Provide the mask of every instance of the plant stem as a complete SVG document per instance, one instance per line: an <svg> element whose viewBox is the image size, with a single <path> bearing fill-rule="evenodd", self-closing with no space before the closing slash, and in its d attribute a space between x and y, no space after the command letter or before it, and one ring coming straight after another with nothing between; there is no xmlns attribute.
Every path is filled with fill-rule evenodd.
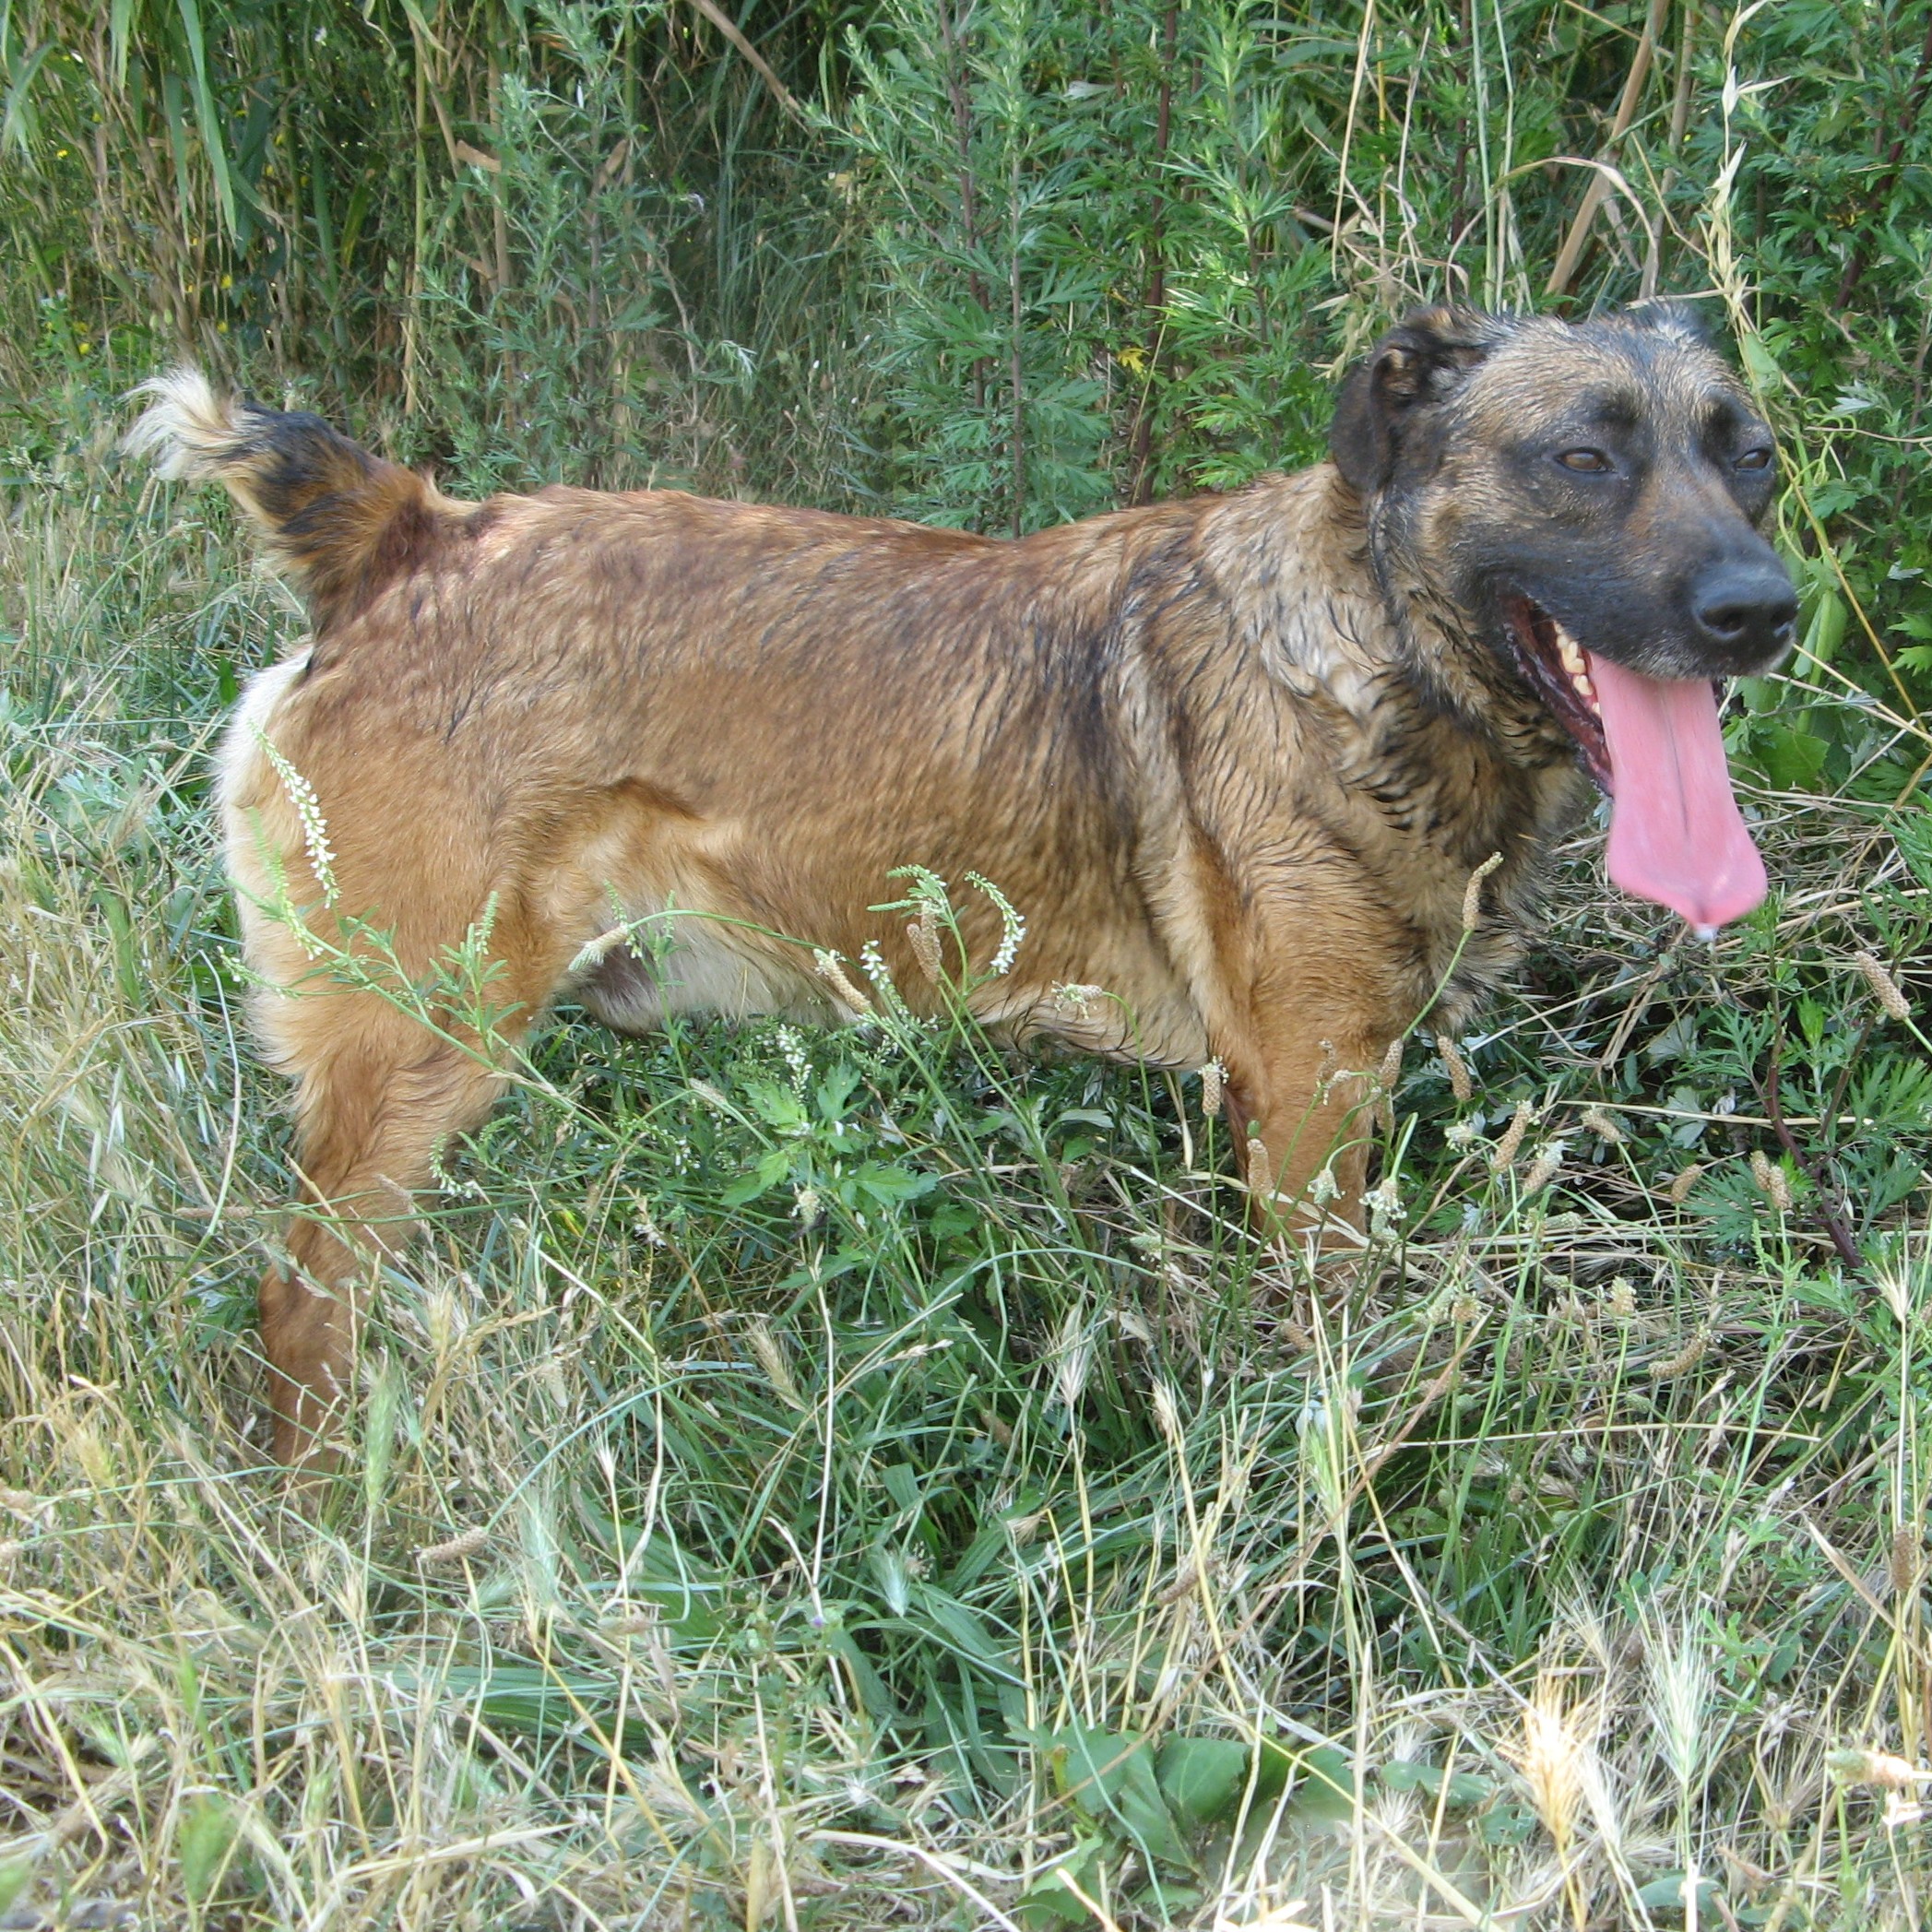
<svg viewBox="0 0 1932 1932"><path fill-rule="evenodd" d="M1864 1267L1863 1258L1834 1205L1835 1188L1822 1160L1807 1155L1796 1142L1784 1120L1779 1091L1783 1035L1782 1021L1772 1039L1766 1080L1759 1088L1760 1097L1778 1140L1796 1164L1811 1177L1819 1191L1818 1215L1826 1234L1848 1272L1856 1273Z"/></svg>
<svg viewBox="0 0 1932 1932"><path fill-rule="evenodd" d="M1669 0L1652 0L1608 138L1601 151L1601 160L1606 164L1632 122L1665 19ZM1594 171L1547 285L1546 295L1554 299L1565 293L1578 265L1594 217L1610 192L1610 183L1600 170Z"/></svg>

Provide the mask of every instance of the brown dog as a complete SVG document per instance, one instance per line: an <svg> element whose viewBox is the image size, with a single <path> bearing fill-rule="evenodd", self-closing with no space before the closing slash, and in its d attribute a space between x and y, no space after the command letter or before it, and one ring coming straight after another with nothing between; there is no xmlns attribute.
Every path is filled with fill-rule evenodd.
<svg viewBox="0 0 1932 1932"><path fill-rule="evenodd" d="M1343 391L1329 462L1222 497L1110 515L1015 541L657 492L615 496L559 488L469 505L362 451L314 417L218 401L192 371L159 380L133 439L174 475L219 480L261 527L314 611L314 642L251 684L223 755L222 804L262 1036L298 1086L296 1158L307 1203L259 1299L281 1458L319 1457L350 1378L359 1295L444 1138L478 1121L500 1089L503 1052L563 993L625 1030L687 1008L835 1015L840 1004L812 948L856 960L870 942L914 1006L939 1002L892 901L897 867L992 880L1028 921L1011 969L988 975L1002 932L992 903L969 893L946 966L987 1021L1177 1068L1222 1061L1239 1140L1262 1144L1250 1184L1285 1217L1324 1199L1349 1212L1366 1178L1358 1078L1429 1005L1451 1025L1513 956L1550 847L1599 780L1616 796L1609 862L1618 882L1712 927L1757 903L1764 876L1729 794L1710 680L1764 670L1790 642L1796 601L1758 528L1773 488L1771 438L1729 373L1679 312L1655 307L1577 326L1443 310L1416 314L1381 344ZM465 943L497 1023L482 1030L433 985ZM1496 853L1478 930L1463 926L1471 873ZM648 921L669 936L649 963L626 940Z"/></svg>

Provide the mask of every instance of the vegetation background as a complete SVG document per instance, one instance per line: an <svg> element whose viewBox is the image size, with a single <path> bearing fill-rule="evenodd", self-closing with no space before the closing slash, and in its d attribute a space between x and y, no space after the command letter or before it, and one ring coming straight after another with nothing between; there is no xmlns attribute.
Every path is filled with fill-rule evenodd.
<svg viewBox="0 0 1932 1932"><path fill-rule="evenodd" d="M1927 1913L1932 1055L1916 1007L1932 978L1931 613L1932 7L1867 0L734 0L0 1L0 1924L223 1926L1919 1926ZM418 1264L391 1282L368 1357L361 1460L327 1525L293 1520L258 1464L250 1304L283 1195L281 1094L240 1038L233 938L207 824L208 749L241 680L299 636L302 619L209 496L160 489L116 460L124 388L186 351L473 492L559 479L687 486L1014 530L1317 458L1336 372L1409 302L1445 296L1575 313L1656 290L1701 295L1782 435L1781 542L1802 587L1804 647L1784 676L1746 687L1727 729L1777 891L1713 948L1602 887L1596 833L1578 839L1547 942L1479 1036L1413 1042L1393 1087L1370 1279L1337 1306L1247 1235L1200 1081L1004 1059L971 1032L879 1019L846 1034L692 1027L619 1044L560 1014L499 1117L450 1160Z"/></svg>

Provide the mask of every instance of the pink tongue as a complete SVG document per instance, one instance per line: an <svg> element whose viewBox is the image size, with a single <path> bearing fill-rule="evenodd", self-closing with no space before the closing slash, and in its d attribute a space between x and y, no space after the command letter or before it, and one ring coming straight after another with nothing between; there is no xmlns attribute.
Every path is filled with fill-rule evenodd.
<svg viewBox="0 0 1932 1932"><path fill-rule="evenodd" d="M1709 682L1652 679L1593 655L1590 669L1607 742L1614 798L1606 862L1610 878L1624 891L1672 908L1696 927L1713 928L1744 916L1762 901L1768 889L1764 865L1748 833L1733 796L1719 728L1715 695Z"/></svg>

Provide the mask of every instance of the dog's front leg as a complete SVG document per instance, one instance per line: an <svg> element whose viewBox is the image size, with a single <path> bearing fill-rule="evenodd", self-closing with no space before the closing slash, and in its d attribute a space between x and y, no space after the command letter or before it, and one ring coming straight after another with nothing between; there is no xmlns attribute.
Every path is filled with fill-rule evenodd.
<svg viewBox="0 0 1932 1932"><path fill-rule="evenodd" d="M1361 1224L1368 1157L1373 1129L1373 1073L1387 1046L1369 1014L1333 996L1334 988L1274 975L1263 981L1249 1009L1248 1023L1216 1043L1228 1074L1227 1108L1242 1175L1250 1191L1252 1215L1262 1230L1322 1231L1324 1245L1350 1246Z"/></svg>

